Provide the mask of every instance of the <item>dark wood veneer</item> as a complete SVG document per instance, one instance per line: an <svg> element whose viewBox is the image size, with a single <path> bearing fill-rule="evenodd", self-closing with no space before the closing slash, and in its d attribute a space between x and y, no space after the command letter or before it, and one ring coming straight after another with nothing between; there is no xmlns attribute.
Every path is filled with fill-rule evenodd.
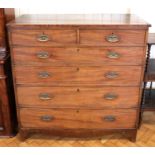
<svg viewBox="0 0 155 155"><path fill-rule="evenodd" d="M8 137L13 136L16 132L16 114L14 97L13 86L11 71L11 67L9 53L9 48L7 40L6 27L5 28L6 23L13 19L14 19L14 9L2 9L1 7L0 12L0 137Z"/></svg>

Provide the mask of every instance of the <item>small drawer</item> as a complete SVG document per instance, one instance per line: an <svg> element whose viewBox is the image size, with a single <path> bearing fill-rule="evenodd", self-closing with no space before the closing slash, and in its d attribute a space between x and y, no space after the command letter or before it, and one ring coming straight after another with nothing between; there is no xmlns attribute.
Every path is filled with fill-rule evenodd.
<svg viewBox="0 0 155 155"><path fill-rule="evenodd" d="M141 77L142 67L140 66L127 66L129 67L123 66L112 66L92 67L48 67L42 66L38 67L26 66L15 66L14 68L16 77L15 78L17 84L24 84L39 85L46 86L50 85L54 86L54 85L58 86L67 85L71 86L72 85L97 85L102 86L100 85L121 86L139 86Z"/></svg>
<svg viewBox="0 0 155 155"><path fill-rule="evenodd" d="M49 108L49 107L56 108L90 108L94 109L107 108L133 108L138 107L139 91L139 87L24 87L21 86L17 87L17 92L18 104L22 106ZM130 96L129 94L130 91Z"/></svg>
<svg viewBox="0 0 155 155"><path fill-rule="evenodd" d="M143 47L129 47L125 48L115 47L95 48L94 47L90 48L69 48L39 47L14 47L16 48L12 48L13 58L13 59L14 64L17 64L22 65L20 64L28 65L43 66L41 65L62 66L73 66L78 65L83 66L87 65L92 66L98 66L106 64L113 65L142 65L143 63L144 50Z"/></svg>
<svg viewBox="0 0 155 155"><path fill-rule="evenodd" d="M11 34L11 44L14 45L37 46L47 46L58 45L75 44L76 42L76 31L74 30L14 30Z"/></svg>
<svg viewBox="0 0 155 155"><path fill-rule="evenodd" d="M80 33L80 43L84 45L91 45L89 46L95 45L116 46L120 45L124 46L128 45L127 46L131 45L130 46L136 45L137 46L144 46L145 40L145 31L143 30L81 30Z"/></svg>
<svg viewBox="0 0 155 155"><path fill-rule="evenodd" d="M113 110L90 110L68 109L62 110L64 109L47 109L27 108L21 108L20 110L19 108L19 113L21 125L21 127L26 128L40 128L63 129L118 129L135 128L136 126L137 112L138 111L133 109L121 110L117 109Z"/></svg>

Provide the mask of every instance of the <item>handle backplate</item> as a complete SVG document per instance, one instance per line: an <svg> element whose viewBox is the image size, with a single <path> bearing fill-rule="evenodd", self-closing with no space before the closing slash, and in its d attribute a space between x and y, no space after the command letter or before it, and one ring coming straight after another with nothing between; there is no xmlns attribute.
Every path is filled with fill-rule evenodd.
<svg viewBox="0 0 155 155"><path fill-rule="evenodd" d="M49 53L45 51L41 51L37 53L37 57L41 59L45 59L49 58Z"/></svg>
<svg viewBox="0 0 155 155"><path fill-rule="evenodd" d="M41 120L47 122L49 122L53 120L55 118L52 116L48 115L44 115L40 117Z"/></svg>
<svg viewBox="0 0 155 155"><path fill-rule="evenodd" d="M107 57L111 59L116 59L120 58L120 54L116 52L110 51L107 53Z"/></svg>
<svg viewBox="0 0 155 155"><path fill-rule="evenodd" d="M54 96L52 94L46 93L40 93L39 95L39 99L42 100L51 100Z"/></svg>
<svg viewBox="0 0 155 155"><path fill-rule="evenodd" d="M51 76L52 75L48 72L44 71L38 73L39 78L47 78Z"/></svg>
<svg viewBox="0 0 155 155"><path fill-rule="evenodd" d="M113 71L105 73L105 77L109 79L113 79L118 77L120 75L116 72Z"/></svg>
<svg viewBox="0 0 155 155"><path fill-rule="evenodd" d="M38 41L42 42L46 42L50 39L49 38L47 35L43 34L42 34L38 36L37 39Z"/></svg>
<svg viewBox="0 0 155 155"><path fill-rule="evenodd" d="M119 41L120 40L118 36L114 34L109 34L111 35L106 36L106 40L111 43L114 43Z"/></svg>
<svg viewBox="0 0 155 155"><path fill-rule="evenodd" d="M109 100L113 100L119 97L118 96L118 95L114 93L108 93L104 95L104 99Z"/></svg>
<svg viewBox="0 0 155 155"><path fill-rule="evenodd" d="M105 121L110 122L114 122L116 119L116 117L112 115L106 115L108 116L104 116L103 119Z"/></svg>

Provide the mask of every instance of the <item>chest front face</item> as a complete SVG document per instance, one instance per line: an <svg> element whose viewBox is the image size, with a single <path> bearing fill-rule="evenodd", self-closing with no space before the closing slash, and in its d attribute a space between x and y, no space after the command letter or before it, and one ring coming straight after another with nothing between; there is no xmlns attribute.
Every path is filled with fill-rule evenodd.
<svg viewBox="0 0 155 155"><path fill-rule="evenodd" d="M17 19L17 22L8 25L12 59L12 67L14 74L14 81L18 111L18 115L21 129L27 128L34 129L43 129L50 130L54 129L63 130L67 129L72 130L79 129L80 131L88 129L96 130L97 129L101 130L132 129L136 129L138 124L142 82L144 71L145 62L146 42L148 27L146 23L140 22L133 17L119 15L125 20L120 20L117 15L113 15L111 20L105 20L105 16L90 19L85 18L80 20L73 17L70 19L65 16L64 20L54 19L54 16L46 18L46 16L37 17L37 22L33 16L27 16Z"/></svg>

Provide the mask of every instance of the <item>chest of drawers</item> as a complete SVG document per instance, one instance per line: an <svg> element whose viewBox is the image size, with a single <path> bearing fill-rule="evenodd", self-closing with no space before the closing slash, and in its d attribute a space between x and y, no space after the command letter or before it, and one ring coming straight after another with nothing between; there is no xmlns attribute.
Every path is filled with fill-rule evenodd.
<svg viewBox="0 0 155 155"><path fill-rule="evenodd" d="M17 108L18 113L19 127L22 138L25 138L30 132L37 132L50 133L57 136L88 137L89 136L100 136L107 133L116 132L121 132L134 141L136 137L136 133L139 123L141 94L143 77L145 65L146 43L149 24L132 15L108 14L103 15L25 15L18 18L14 21L8 24L10 47L11 45L12 68L14 76L14 85L16 94Z"/></svg>

